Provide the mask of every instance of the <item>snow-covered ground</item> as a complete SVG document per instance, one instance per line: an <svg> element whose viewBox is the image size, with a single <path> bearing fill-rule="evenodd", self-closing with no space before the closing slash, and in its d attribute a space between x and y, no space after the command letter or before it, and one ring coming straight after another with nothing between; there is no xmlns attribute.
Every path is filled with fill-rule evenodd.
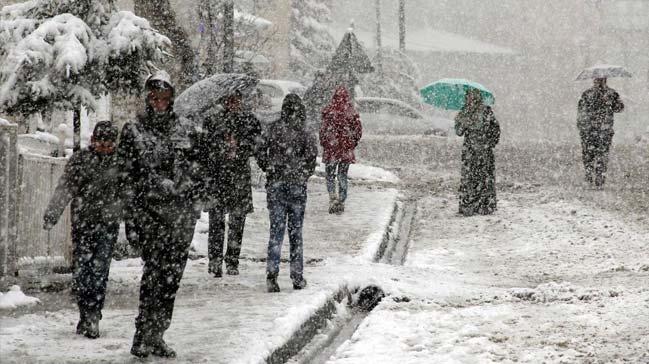
<svg viewBox="0 0 649 364"><path fill-rule="evenodd" d="M365 273L371 273L368 249L375 249L391 217L398 192L393 189L352 186L345 214L341 216L327 214L328 195L322 183L311 183L305 225L305 276L310 285L303 291L294 291L290 284L288 267L282 263L280 275L281 294L270 294L265 291L265 263L259 261L265 258L268 238L268 221L264 194L259 191L254 194L255 212L249 216L244 241L239 276L216 279L208 275L206 258L189 261L179 292L172 325L164 338L179 352L178 362L243 363L258 363L288 340L297 327L345 284L358 284L371 278L355 275L354 267L365 267ZM102 337L93 341L73 334L78 316L72 298L64 293L39 295L44 304L28 312L0 313L0 356L3 362L111 362L122 363L132 360L129 350L134 329L141 264L139 258L112 263L107 303L100 326ZM206 215L198 223L193 245L199 254L206 252ZM282 255L288 257L288 244L284 245Z"/></svg>
<svg viewBox="0 0 649 364"><path fill-rule="evenodd" d="M638 221L610 212L589 207L576 200L559 198L551 188L533 191L501 194L499 208L494 216L465 218L457 215L457 201L453 196L420 198L408 257L404 267L390 267L383 275L383 286L395 297L408 297L409 301L386 299L371 313L351 339L340 347L328 363L484 363L495 362L560 363L649 362L647 323L649 314L649 230L641 215Z"/></svg>

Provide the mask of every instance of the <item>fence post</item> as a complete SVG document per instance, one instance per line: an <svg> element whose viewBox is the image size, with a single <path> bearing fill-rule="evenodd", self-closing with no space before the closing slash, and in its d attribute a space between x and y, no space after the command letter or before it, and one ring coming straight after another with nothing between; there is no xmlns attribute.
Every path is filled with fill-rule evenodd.
<svg viewBox="0 0 649 364"><path fill-rule="evenodd" d="M16 270L16 259L15 252L17 228L17 192L18 187L17 174L17 160L18 156L17 147L17 125L11 124L0 127L0 168L2 168L2 176L0 187L0 229L0 276L9 275L14 275Z"/></svg>

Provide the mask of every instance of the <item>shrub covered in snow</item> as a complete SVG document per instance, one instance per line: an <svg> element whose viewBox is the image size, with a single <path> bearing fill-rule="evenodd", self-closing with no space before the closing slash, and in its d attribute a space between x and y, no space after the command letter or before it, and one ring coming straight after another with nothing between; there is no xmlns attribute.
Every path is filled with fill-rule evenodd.
<svg viewBox="0 0 649 364"><path fill-rule="evenodd" d="M327 24L331 22L331 0L291 0L292 11L290 21L291 30L289 34L290 42L290 69L299 80L310 80L317 69L325 68L331 57L335 49L335 41L333 37L329 32Z"/></svg>
<svg viewBox="0 0 649 364"><path fill-rule="evenodd" d="M136 16L132 12L118 11L111 0L33 0L1 8L0 14L0 111L25 114L54 109L78 109L83 106L94 111L97 97L109 91L126 93L139 91L142 77L148 73L149 62L160 62L164 56L164 51L169 45L169 40L151 28L147 20Z"/></svg>

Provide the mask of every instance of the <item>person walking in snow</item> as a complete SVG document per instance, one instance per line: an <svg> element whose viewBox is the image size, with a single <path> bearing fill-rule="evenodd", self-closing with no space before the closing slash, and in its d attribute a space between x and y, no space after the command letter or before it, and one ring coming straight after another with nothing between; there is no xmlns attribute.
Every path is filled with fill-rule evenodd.
<svg viewBox="0 0 649 364"><path fill-rule="evenodd" d="M455 128L457 136L465 136L462 151L462 159L461 180L459 192L459 213L466 216L478 214L486 215L491 214L496 210L497 206L495 183L495 158L493 150L499 141L500 137L500 127L491 108L483 103L483 99L479 90L471 89L467 91L465 105L455 118Z"/></svg>
<svg viewBox="0 0 649 364"><path fill-rule="evenodd" d="M49 230L55 226L66 207L72 200L76 200L78 211L72 216L77 238L73 247L74 272L73 277L74 291L76 295L80 318L76 328L76 333L92 339L99 338L99 322L101 318L113 249L118 237L119 223L122 217L123 197L120 192L124 188L119 173L119 163L115 151L118 129L109 121L102 121L97 123L92 134L90 146L73 154L68 162L44 214L44 229Z"/></svg>
<svg viewBox="0 0 649 364"><path fill-rule="evenodd" d="M165 343L163 336L171 323L176 295L185 267L197 219L200 214L196 207L196 179L194 175L191 139L180 125L173 110L174 88L168 74L161 70L147 79L145 84L146 98L145 114L139 115L136 122L126 123L123 128L118 151L124 161L124 171L128 179L131 198L127 207L127 219L132 229L127 234L129 241L139 246L144 264L141 281L139 311L135 323L136 329L130 353L141 358L151 354L162 357L176 357L176 352Z"/></svg>
<svg viewBox="0 0 649 364"><path fill-rule="evenodd" d="M322 124L320 130L320 143L323 148L323 161L326 167L326 181L330 199L329 213L342 213L344 210L348 187L348 173L349 165L356 162L354 152L362 136L362 127L359 114L354 108L349 93L345 87L339 86L335 91L331 101L322 112ZM338 181L338 193L336 193L336 177Z"/></svg>
<svg viewBox="0 0 649 364"><path fill-rule="evenodd" d="M614 133L614 113L622 112L625 107L616 91L608 87L606 78L599 78L594 80L594 85L583 93L578 104L578 120L577 125L579 130L582 148L582 158L585 170L585 177L587 182L601 188L605 182L608 162L608 157Z"/></svg>
<svg viewBox="0 0 649 364"><path fill-rule="evenodd" d="M268 210L270 219L270 237L268 245L267 266L267 292L280 292L277 280L279 269L282 242L287 224L290 247L290 275L294 289L303 289L307 283L303 276L303 243L302 230L307 198L307 181L315 170L318 151L316 137L306 130L306 108L297 94L289 94L284 99L280 118L271 125L265 136L258 158L260 166L266 173L267 179L266 185Z"/></svg>
<svg viewBox="0 0 649 364"><path fill-rule="evenodd" d="M225 254L226 274L231 275L238 275L239 258L247 213L253 212L250 158L256 155L258 148L262 141L262 129L259 121L252 113L244 108L242 94L237 91L223 99L223 108L218 114L205 120L203 127L203 135L200 149L202 154L204 177L206 181L206 209L209 213L208 254L209 258L208 271L216 277L222 277L223 253L225 235L225 219L228 214L228 229L227 250Z"/></svg>

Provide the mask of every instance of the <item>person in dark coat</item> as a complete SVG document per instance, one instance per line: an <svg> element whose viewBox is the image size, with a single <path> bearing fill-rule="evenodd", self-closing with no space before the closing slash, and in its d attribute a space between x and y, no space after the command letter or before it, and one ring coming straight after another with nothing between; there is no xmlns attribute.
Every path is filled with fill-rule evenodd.
<svg viewBox="0 0 649 364"><path fill-rule="evenodd" d="M222 277L223 251L225 236L225 218L228 214L228 229L227 250L225 255L226 273L230 275L237 275L244 228L247 214L253 211L250 159L255 155L262 140L262 129L259 121L252 113L244 109L242 93L236 92L223 100L223 109L214 116L206 119L203 125L203 134L201 146L202 163L206 181L206 209L209 213L208 255L209 259L208 272L217 277Z"/></svg>
<svg viewBox="0 0 649 364"><path fill-rule="evenodd" d="M608 157L614 133L614 114L624 111L624 106L618 93L607 85L605 78L594 79L594 86L583 93L578 104L578 127L580 135L582 148L582 157L585 170L586 181L600 188L605 183L608 161Z"/></svg>
<svg viewBox="0 0 649 364"><path fill-rule="evenodd" d="M462 156L461 182L459 192L459 213L468 216L479 214L485 215L493 213L497 207L495 183L495 159L493 150L499 141L500 137L500 127L490 106L484 105L480 90L470 89L466 94L466 100L465 105L455 118L455 128L457 136L464 136Z"/></svg>
<svg viewBox="0 0 649 364"><path fill-rule="evenodd" d="M277 280L279 270L281 247L287 224L290 247L290 275L294 289L303 289L307 283L303 276L303 245L302 230L307 198L307 181L315 170L318 151L316 137L306 129L306 109L299 96L295 94L289 94L284 99L280 118L269 127L259 154L259 165L266 173L267 202L270 220L270 235L267 260L267 288L269 292L280 292Z"/></svg>
<svg viewBox="0 0 649 364"><path fill-rule="evenodd" d="M75 199L77 204L77 214L73 215L73 223L76 227L77 238L73 247L74 273L74 285L80 316L76 329L76 333L93 339L99 337L99 322L101 318L113 249L117 239L122 212L123 197L120 192L123 188L122 180L119 175L119 164L115 151L118 129L108 121L101 121L95 126L89 147L73 154L68 162L44 214L44 229L49 230L56 224L68 204Z"/></svg>
<svg viewBox="0 0 649 364"><path fill-rule="evenodd" d="M354 108L349 93L345 87L338 86L330 103L322 112L322 124L320 130L320 143L323 148L323 161L326 166L326 174L327 188L330 198L329 213L342 213L344 209L348 187L347 177L349 165L356 162L354 151L362 136L362 127L359 114ZM336 193L336 177L338 181L338 193Z"/></svg>
<svg viewBox="0 0 649 364"><path fill-rule="evenodd" d="M139 311L135 324L136 328L131 353L139 357L145 357L151 354L163 357L175 357L176 353L162 339L171 322L176 294L183 274L194 232L195 224L200 213L195 206L198 197L193 195L195 188L191 139L180 125L173 110L174 89L166 72L160 71L147 79L145 84L146 94L146 112L138 117L136 122L126 123L123 128L119 146L119 153L124 161L124 171L128 178L131 199L127 207L128 237L130 242L140 246L144 263L141 281Z"/></svg>

